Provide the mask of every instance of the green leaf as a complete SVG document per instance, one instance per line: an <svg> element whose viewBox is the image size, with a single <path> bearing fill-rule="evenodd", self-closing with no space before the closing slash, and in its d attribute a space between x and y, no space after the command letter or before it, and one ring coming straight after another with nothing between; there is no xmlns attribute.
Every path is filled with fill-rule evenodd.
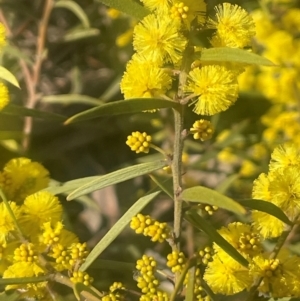
<svg viewBox="0 0 300 301"><path fill-rule="evenodd" d="M146 8L137 2L136 2L132 0L97 0L97 2L99 2L116 9L137 19L141 19L143 18L150 13Z"/></svg>
<svg viewBox="0 0 300 301"><path fill-rule="evenodd" d="M82 8L75 2L70 0L59 0L61 1L57 1L54 5L55 8L65 8L73 12L78 18L81 22L84 28L88 28L90 27L90 23L88 18L86 14Z"/></svg>
<svg viewBox="0 0 300 301"><path fill-rule="evenodd" d="M139 164L121 169L99 177L93 180L86 184L81 186L68 195L67 200L71 200L83 195L87 194L96 190L99 190L108 186L122 182L151 172L162 168L162 167L166 166L166 161L162 160L152 162Z"/></svg>
<svg viewBox="0 0 300 301"><path fill-rule="evenodd" d="M127 211L114 225L93 249L89 254L86 259L82 266L80 267L79 271L85 271L95 260L113 241L123 230L130 222L133 216L137 215L142 209L160 193L160 190L152 193L141 198L130 207Z"/></svg>
<svg viewBox="0 0 300 301"><path fill-rule="evenodd" d="M67 118L66 117L61 115L49 112L36 110L34 109L30 109L22 106L18 106L13 104L8 104L1 112L1 114L4 114L17 116L21 117L26 116L30 116L36 118L51 120L56 121L63 121Z"/></svg>
<svg viewBox="0 0 300 301"><path fill-rule="evenodd" d="M0 131L0 140L4 140L13 139L13 140L17 139L21 139L23 136L24 135L23 132L19 131Z"/></svg>
<svg viewBox="0 0 300 301"><path fill-rule="evenodd" d="M86 95L76 94L63 94L59 95L51 95L42 97L41 101L47 103L56 103L66 105L71 104L78 103L96 106L103 104L103 103L104 102L99 99L91 97Z"/></svg>
<svg viewBox="0 0 300 301"><path fill-rule="evenodd" d="M0 285L6 285L21 284L34 283L38 283L42 282L49 281L49 275L43 275L45 276L27 277L9 278L1 278L0 281Z"/></svg>
<svg viewBox="0 0 300 301"><path fill-rule="evenodd" d="M156 175L151 174L149 175L153 182L163 191L172 199L173 199L173 185L172 178L167 179L163 179L163 178Z"/></svg>
<svg viewBox="0 0 300 301"><path fill-rule="evenodd" d="M275 66L275 64L265 58L261 56L242 49L237 48L221 47L216 48L203 49L198 58L198 53L195 54L196 58L202 61L207 62L229 62L245 64L254 65Z"/></svg>
<svg viewBox="0 0 300 301"><path fill-rule="evenodd" d="M83 121L100 117L104 116L108 116L124 114L137 113L147 110L159 109L164 108L171 108L180 109L180 104L176 102L161 99L149 98L135 98L137 99L124 100L116 101L93 108L82 112L73 116L66 120L65 124L75 123L76 122Z"/></svg>
<svg viewBox="0 0 300 301"><path fill-rule="evenodd" d="M64 35L63 40L65 42L71 42L88 38L98 36L100 32L99 29L95 28L84 29L80 28L77 28L70 31Z"/></svg>
<svg viewBox="0 0 300 301"><path fill-rule="evenodd" d="M261 200L253 199L247 199L243 200L240 200L239 203L246 207L263 212L267 213L277 218L283 222L289 225L293 225L293 224L281 209L274 204L273 203Z"/></svg>
<svg viewBox="0 0 300 301"><path fill-rule="evenodd" d="M76 189L81 186L86 184L98 178L100 176L89 176L91 177L86 177L73 180L62 183L52 180L51 181L52 185L44 189L44 190L49 192L55 195L64 193L68 193Z"/></svg>
<svg viewBox="0 0 300 301"><path fill-rule="evenodd" d="M215 228L202 217L198 214L192 210L190 210L185 213L185 218L194 226L199 229L203 231L209 236L211 240L217 244L220 247L229 255L238 262L242 265L246 267L248 266L248 261L230 244L219 234Z"/></svg>
<svg viewBox="0 0 300 301"><path fill-rule="evenodd" d="M218 192L203 186L196 186L191 188L185 189L182 193L182 199L186 201L200 203L207 204L219 207L240 215L245 214L246 212L245 208L240 205L240 204L228 197L223 195Z"/></svg>
<svg viewBox="0 0 300 301"><path fill-rule="evenodd" d="M185 301L194 301L194 295L195 277L195 271L196 267L191 267L188 272L188 281L186 287L186 294Z"/></svg>
<svg viewBox="0 0 300 301"><path fill-rule="evenodd" d="M0 66L0 79L4 80L19 88L20 88L18 81L14 75L7 69L2 66Z"/></svg>

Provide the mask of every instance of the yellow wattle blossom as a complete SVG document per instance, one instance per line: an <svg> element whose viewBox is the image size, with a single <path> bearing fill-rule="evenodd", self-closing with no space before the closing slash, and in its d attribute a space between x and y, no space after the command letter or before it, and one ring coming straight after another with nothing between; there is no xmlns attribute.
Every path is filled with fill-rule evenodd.
<svg viewBox="0 0 300 301"><path fill-rule="evenodd" d="M0 202L0 241L1 243L5 243L7 238L11 232L16 230L16 226L4 202ZM17 206L15 202L9 202L10 207L13 213L17 220L20 218L21 214L21 207Z"/></svg>
<svg viewBox="0 0 300 301"><path fill-rule="evenodd" d="M140 54L144 55L149 61L156 62L159 64L166 62L170 62L175 64L180 61L187 42L186 38L180 33L179 23L167 15L165 14L150 14L143 19L134 29L134 36L133 45L135 50Z"/></svg>
<svg viewBox="0 0 300 301"><path fill-rule="evenodd" d="M234 104L238 97L238 89L237 78L234 72L222 66L214 65L210 65L200 68L196 68L189 72L188 82L185 88L186 92L193 94L199 98L191 102L196 105L193 110L196 114L207 115L214 115L228 109L233 104Z"/></svg>
<svg viewBox="0 0 300 301"><path fill-rule="evenodd" d="M39 228L45 223L49 221L56 223L62 219L62 212L63 210L58 198L50 193L46 191L41 191L27 197L24 202L22 208L24 215L24 219L32 223Z"/></svg>
<svg viewBox="0 0 300 301"><path fill-rule="evenodd" d="M65 229L62 229L59 235L59 239L56 243L52 245L51 250L49 256L55 259L57 264L55 267L57 270L61 270L70 268L71 266L70 260L72 259L71 252L72 254L72 247L79 242L79 240L77 236L72 232Z"/></svg>
<svg viewBox="0 0 300 301"><path fill-rule="evenodd" d="M26 244L21 244L21 246L15 249L14 252L14 259L13 257L14 262L37 262L38 260L38 255L37 251L32 243L28 243Z"/></svg>
<svg viewBox="0 0 300 301"><path fill-rule="evenodd" d="M30 262L20 261L22 262L17 262L9 266L5 272L3 274L3 279L8 278L34 277L40 276L45 274L45 270L35 262ZM46 282L41 282L39 283L28 283L22 284L8 285L4 288L7 290L13 289L28 290L30 291L32 295L31 297L35 297L33 296L38 293L38 291L46 286Z"/></svg>
<svg viewBox="0 0 300 301"><path fill-rule="evenodd" d="M262 277L263 279L258 289L259 292L264 293L269 293L271 288L272 298L292 297L299 297L300 275L299 264L300 266L300 258L294 255L290 255L290 252L284 249L280 251L280 253L276 259L269 259L268 254L262 255L255 257L250 265L250 273L255 280L256 280Z"/></svg>
<svg viewBox="0 0 300 301"><path fill-rule="evenodd" d="M202 0L196 0L198 1L190 0L175 0L174 2L173 0L173 5L170 10L170 14L172 18L180 20L189 30L192 21L196 20L198 24L203 24L206 20L206 3Z"/></svg>
<svg viewBox="0 0 300 301"><path fill-rule="evenodd" d="M137 98L144 98L159 97L165 94L170 87L171 87L172 81L170 74L156 64L151 59L147 60L147 58L142 55L134 55L131 61L127 64L126 71L124 74L120 84L121 91L124 95L124 99Z"/></svg>
<svg viewBox="0 0 300 301"><path fill-rule="evenodd" d="M258 177L253 183L252 198L255 199L267 201L271 201L271 197L269 187L270 183L270 179L268 175L264 173L263 173L258 176Z"/></svg>
<svg viewBox="0 0 300 301"><path fill-rule="evenodd" d="M76 271L75 270L70 278L70 280L74 283L82 283L86 286L90 286L93 281L93 278L89 276L86 272Z"/></svg>
<svg viewBox="0 0 300 301"><path fill-rule="evenodd" d="M224 47L224 46L236 48L243 48L246 46L250 45L252 37L254 37L255 33L255 25L253 20L251 16L243 9L237 5L233 5L229 3L224 3L215 7L217 21L209 19L208 23L211 28L216 28L217 30L211 41L212 45L215 47Z"/></svg>
<svg viewBox="0 0 300 301"><path fill-rule="evenodd" d="M120 282L114 282L109 288L109 293L104 296L103 296L101 300L104 301L113 301L113 300L117 301L121 301L125 300L125 298L124 296L126 292L125 291L125 286Z"/></svg>
<svg viewBox="0 0 300 301"><path fill-rule="evenodd" d="M18 202L22 202L27 196L47 187L49 180L49 172L42 165L37 162L32 162L30 159L21 157L21 158L12 159L5 165L2 172L0 172L0 186L3 191L8 199Z"/></svg>
<svg viewBox="0 0 300 301"><path fill-rule="evenodd" d="M131 150L136 152L137 153L142 153L140 152L147 153L149 152L152 137L145 132L142 133L138 131L135 132L131 132L133 133L127 137L127 139L126 143L130 148Z"/></svg>
<svg viewBox="0 0 300 301"><path fill-rule="evenodd" d="M183 269L187 261L187 260L183 252L173 251L169 254L167 256L167 266L170 267L172 272L174 273L178 272L182 272Z"/></svg>
<svg viewBox="0 0 300 301"><path fill-rule="evenodd" d="M226 240L238 251L245 257L250 257L254 256L258 254L262 251L262 247L260 239L259 234L251 225L245 224L238 222L234 222L229 224L229 225L218 230L219 234ZM219 258L225 261L227 257L231 257L217 245L215 244L213 245L215 252L219 253L218 254Z"/></svg>
<svg viewBox="0 0 300 301"><path fill-rule="evenodd" d="M264 239L269 238L279 237L282 233L284 230L284 223L275 217L267 213L261 211L257 211L253 210L251 214L252 219L254 228L257 230Z"/></svg>
<svg viewBox="0 0 300 301"><path fill-rule="evenodd" d="M250 289L252 282L252 278L249 274L248 269L244 267L228 255L225 262L223 258L221 259L217 254L213 256L213 260L210 262L208 264L203 277L207 283L214 293L218 293L226 295L232 295L242 291L245 289Z"/></svg>
<svg viewBox="0 0 300 301"><path fill-rule="evenodd" d="M0 111L8 104L10 99L9 98L9 92L7 87L1 82L0 83ZM0 34L1 36L1 32ZM1 40L0 42L1 44Z"/></svg>
<svg viewBox="0 0 300 301"><path fill-rule="evenodd" d="M295 145L290 143L286 143L275 148L271 155L271 159L269 167L270 171L272 171L283 168L283 169L290 166L300 166L300 148Z"/></svg>
<svg viewBox="0 0 300 301"><path fill-rule="evenodd" d="M62 223L60 221L55 224L50 222L48 222L44 223L42 227L43 233L42 232L41 242L48 247L50 247L55 244L59 242L60 234L64 227Z"/></svg>
<svg viewBox="0 0 300 301"><path fill-rule="evenodd" d="M155 242L157 241L161 243L165 241L167 239L171 238L171 230L167 224L167 223L163 222L159 222L147 215L146 216L139 213L138 215L133 217L131 221L130 226L137 234L144 234L142 235L151 237L151 241Z"/></svg>
<svg viewBox="0 0 300 301"><path fill-rule="evenodd" d="M191 129L190 127L190 131L193 135L193 138L197 140L198 139L202 141L210 140L214 132L214 128L210 121L202 119L199 120L195 121L192 127Z"/></svg>
<svg viewBox="0 0 300 301"><path fill-rule="evenodd" d="M272 178L270 181L269 189L272 203L273 203L284 211L291 221L295 221L299 217L300 211L300 171L299 166L291 166L283 169L279 169L272 172Z"/></svg>

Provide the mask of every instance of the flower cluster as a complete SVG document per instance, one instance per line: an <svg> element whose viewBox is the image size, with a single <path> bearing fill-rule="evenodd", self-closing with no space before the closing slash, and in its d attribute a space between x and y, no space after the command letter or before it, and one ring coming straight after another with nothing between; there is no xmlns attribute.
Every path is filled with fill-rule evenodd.
<svg viewBox="0 0 300 301"><path fill-rule="evenodd" d="M299 286L300 288L299 277L300 257L293 255L284 247L280 250L279 254L275 257L268 252L264 250L262 243L264 239L279 237L287 226L280 220L273 216L261 211L252 210L252 217L253 221L251 225L239 223L232 223L227 226L220 229L219 233L249 262L249 266L243 266L232 258L222 249L218 245L214 244L214 254L205 271L204 278L215 293L220 293L225 295L229 295L237 293L245 289L249 290L254 283L260 283L257 290L261 293L268 294L276 298L291 296L300 297ZM276 148L272 154L268 174L262 174L254 181L253 192L253 202L257 199L272 203L281 209L292 222L297 222L300 214L298 205L300 181L299 167L300 167L299 157L300 153L296 145L286 144Z"/></svg>
<svg viewBox="0 0 300 301"><path fill-rule="evenodd" d="M100 300L105 301L121 301L125 300L124 292L125 290L123 283L119 282L114 282L109 288L109 292Z"/></svg>
<svg viewBox="0 0 300 301"><path fill-rule="evenodd" d="M299 76L300 66L299 53L300 49L299 36L300 31L299 20L300 9L296 6L292 6L297 3L292 1L288 7L284 2L276 1L273 5L272 11L259 9L255 10L251 13L256 25L256 33L255 40L262 55L266 57L277 65L271 68L254 66L247 69L245 73L239 77L239 82L242 90L249 91L257 91L266 97L270 101L271 106L267 113L262 116L261 121L266 128L263 133L263 139L272 149L279 143L286 141L290 141L298 144L300 140L300 132L298 102L300 87ZM272 13L272 18L268 17L268 13Z"/></svg>
<svg viewBox="0 0 300 301"><path fill-rule="evenodd" d="M198 140L205 141L211 139L212 136L214 132L214 128L211 123L210 121L202 119L195 121L190 131L193 135L193 137L195 140L200 139Z"/></svg>
<svg viewBox="0 0 300 301"><path fill-rule="evenodd" d="M299 158L300 152L297 146L292 144L287 144L276 147L271 156L271 161L269 165L269 170L268 174L263 173L255 180L253 190L252 197L255 199L260 199L274 204L282 210L292 222L296 222L299 216L300 212L298 204L300 197L300 156ZM255 227L259 230L261 234L264 238L277 237L284 231L285 225L283 222L274 217L262 212L254 211L252 215Z"/></svg>
<svg viewBox="0 0 300 301"><path fill-rule="evenodd" d="M127 137L127 139L126 143L131 149L131 150L136 152L137 153L142 153L140 152L147 153L149 152L150 144L152 137L145 132L142 133L137 131L136 132L132 132L132 134Z"/></svg>
<svg viewBox="0 0 300 301"><path fill-rule="evenodd" d="M157 264L153 257L145 255L143 255L141 259L137 260L136 267L139 273L139 274L136 278L138 288L140 289L143 294L140 299L142 301L155 300L168 301L168 296L166 293L159 290L158 287L160 283L158 279L157 279L155 275L156 269Z"/></svg>
<svg viewBox="0 0 300 301"><path fill-rule="evenodd" d="M139 213L137 216L133 217L131 221L130 226L137 234L142 234L145 236L149 236L153 242L157 241L161 243L165 241L171 237L171 230L169 226L165 222L163 223L159 222L147 215L146 216Z"/></svg>
<svg viewBox="0 0 300 301"><path fill-rule="evenodd" d="M192 23L198 27L205 26L216 29L216 33L211 40L212 47L218 47L222 46L238 48L243 48L250 45L255 32L253 19L245 10L238 6L227 3L217 6L215 18L209 18L207 23L205 18L206 5L203 0L195 1L191 0L179 1L164 1L142 0L143 4L152 12L134 27L133 45L136 52L128 64L121 82L121 90L124 95L125 99L132 98L166 97L171 88L174 78L165 66L177 68L181 65L188 42L187 33L193 29ZM190 98L196 98L191 102L195 105L194 110L197 114L208 115L213 115L226 110L237 100L238 90L237 75L242 72L241 66L227 66L219 64L209 64L194 69L189 72L187 81L184 85L183 89Z"/></svg>
<svg viewBox="0 0 300 301"><path fill-rule="evenodd" d="M167 266L170 267L173 273L180 272L182 272L187 260L183 252L173 251L169 254L167 256Z"/></svg>
<svg viewBox="0 0 300 301"><path fill-rule="evenodd" d="M0 268L2 278L39 277L56 271L60 272L67 271L72 274L71 281L80 282L89 286L92 280L86 273L79 272L78 269L87 256L86 243L81 244L75 234L65 229L62 220L63 208L58 198L50 193L40 190L48 186L49 178L49 173L42 165L25 158L17 158L8 162L0 173L0 186L2 201L0 205L0 238L1 254ZM47 281L42 282L7 285L5 290L14 289L19 290L24 297L39 301L48 296Z"/></svg>

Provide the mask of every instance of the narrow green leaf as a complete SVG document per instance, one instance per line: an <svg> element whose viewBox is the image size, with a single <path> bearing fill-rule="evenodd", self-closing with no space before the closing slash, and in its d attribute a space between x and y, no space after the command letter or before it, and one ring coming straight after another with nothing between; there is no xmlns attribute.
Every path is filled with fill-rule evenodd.
<svg viewBox="0 0 300 301"><path fill-rule="evenodd" d="M240 200L239 203L246 207L251 208L251 209L261 211L269 214L277 218L283 222L289 225L293 225L293 224L281 209L274 204L273 203L261 200L253 199L247 199L243 200Z"/></svg>
<svg viewBox="0 0 300 301"><path fill-rule="evenodd" d="M22 133L24 132L18 131L0 131L0 140L17 139L18 139L22 138L24 134Z"/></svg>
<svg viewBox="0 0 300 301"><path fill-rule="evenodd" d="M137 113L148 110L158 109L165 108L173 108L178 109L180 108L180 104L176 102L161 99L149 98L135 98L137 99L124 100L116 101L106 104L84 111L69 118L65 123L66 124L97 118L103 116L108 116L124 114Z"/></svg>
<svg viewBox="0 0 300 301"><path fill-rule="evenodd" d="M49 280L50 276L49 275L45 275L43 276L31 277L27 277L9 278L0 278L0 285L8 285L19 284L36 283L44 282Z"/></svg>
<svg viewBox="0 0 300 301"><path fill-rule="evenodd" d="M18 81L14 75L7 69L2 66L0 66L0 79L4 80L19 88L20 88Z"/></svg>
<svg viewBox="0 0 300 301"><path fill-rule="evenodd" d="M151 174L149 175L153 182L163 191L172 199L173 199L173 185L172 178L167 179L163 179L160 177L156 175Z"/></svg>
<svg viewBox="0 0 300 301"><path fill-rule="evenodd" d="M71 42L88 38L98 36L100 32L99 29L95 28L84 29L80 28L77 28L70 31L64 35L63 40L65 42Z"/></svg>
<svg viewBox="0 0 300 301"><path fill-rule="evenodd" d="M130 222L133 216L137 215L144 207L158 195L162 191L156 191L139 199L136 203L130 207L127 211L114 225L106 234L87 256L86 260L80 268L80 271L85 271L95 260L114 240L123 230Z"/></svg>
<svg viewBox="0 0 300 301"><path fill-rule="evenodd" d="M141 19L143 18L150 13L146 8L137 2L136 2L132 0L97 0L97 2L99 2L116 9L137 19Z"/></svg>
<svg viewBox="0 0 300 301"><path fill-rule="evenodd" d="M186 201L207 204L217 206L240 215L245 214L246 212L245 208L243 207L238 203L232 199L219 193L219 192L213 190L206 187L200 186L196 186L191 188L185 189L182 193L182 199Z"/></svg>
<svg viewBox="0 0 300 301"><path fill-rule="evenodd" d="M245 64L253 65L276 66L271 61L261 56L242 49L236 48L223 47L214 48L204 49L199 54L197 53L195 54L196 58L202 61L207 62L229 62Z"/></svg>
<svg viewBox="0 0 300 301"><path fill-rule="evenodd" d="M58 182L54 180L51 180L51 185L48 187L43 190L50 192L54 195L65 193L68 193L76 189L81 186L86 184L98 178L100 176L89 176L91 177L86 177L73 180L62 183Z"/></svg>
<svg viewBox="0 0 300 301"><path fill-rule="evenodd" d="M189 221L192 225L199 229L203 231L209 236L211 240L217 244L220 247L229 255L238 262L242 265L246 267L248 266L248 261L230 244L221 236L213 226L197 213L191 210L188 210L185 215L185 219Z"/></svg>
<svg viewBox="0 0 300 301"><path fill-rule="evenodd" d="M108 186L116 184L142 175L147 174L153 171L160 169L166 165L166 161L162 160L152 162L139 164L121 169L99 177L93 180L86 184L81 186L68 195L67 200L71 200L83 195L87 194L96 190L99 190Z"/></svg>
<svg viewBox="0 0 300 301"><path fill-rule="evenodd" d="M22 116L30 116L36 118L51 120L56 121L63 121L67 118L66 117L61 115L49 112L36 110L34 109L30 109L22 106L18 106L13 104L8 104L1 112L1 114L4 114L17 116L21 117Z"/></svg>
<svg viewBox="0 0 300 301"><path fill-rule="evenodd" d="M194 266L195 267L191 267L188 272L188 280L186 288L186 294L185 301L194 301L194 295L195 277L195 271L196 267Z"/></svg>
<svg viewBox="0 0 300 301"><path fill-rule="evenodd" d="M88 28L90 27L90 23L88 18L86 14L82 8L75 2L70 0L59 0L61 1L57 1L54 5L55 8L65 8L73 12L78 18L81 22L84 28Z"/></svg>
<svg viewBox="0 0 300 301"><path fill-rule="evenodd" d="M53 95L45 96L41 98L41 101L47 103L56 103L66 105L71 104L78 103L96 106L103 104L103 101L99 99L91 97L86 95L76 94L62 94L60 95Z"/></svg>

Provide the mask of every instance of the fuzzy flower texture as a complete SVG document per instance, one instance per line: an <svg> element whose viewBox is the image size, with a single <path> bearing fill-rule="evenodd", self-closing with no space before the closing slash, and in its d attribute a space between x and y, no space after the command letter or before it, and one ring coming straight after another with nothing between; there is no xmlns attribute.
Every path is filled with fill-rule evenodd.
<svg viewBox="0 0 300 301"><path fill-rule="evenodd" d="M170 99L168 95L174 95L172 88L172 82L176 80L174 75L179 73L170 71L180 69L184 58L187 45L193 46L188 39L189 31L194 30L195 26L201 28L213 28L215 32L210 40L212 47L222 47L243 48L251 45L251 40L255 33L255 28L253 20L247 12L239 6L226 3L221 4L215 7L215 16L211 18L206 18L206 3L202 0L140 0L152 12L134 27L133 45L136 52L127 65L120 87L125 99L136 98L159 98ZM245 69L240 65L217 63L205 64L195 68L189 72L187 81L183 87L185 94L194 106L194 113L204 115L213 115L228 109L238 99L238 89L237 76Z"/></svg>
<svg viewBox="0 0 300 301"><path fill-rule="evenodd" d="M244 290L249 290L254 283L261 279L258 289L259 292L273 298L294 297L300 297L300 257L290 253L286 247L282 247L276 258L270 256L269 251L264 250L262 242L266 239L279 237L287 227L281 220L264 212L254 210L252 213L252 224L232 223L227 226L220 229L219 233L249 262L249 266L243 266L232 258L223 250L219 246L214 245L215 252L204 273L204 278L214 292L226 295L230 295L235 294ZM253 202L257 199L272 203L281 209L292 222L298 223L300 215L300 153L298 145L286 144L278 147L273 151L268 174L262 174L254 181L253 194Z"/></svg>
<svg viewBox="0 0 300 301"><path fill-rule="evenodd" d="M75 272L84 261L88 253L85 243L80 243L76 235L65 229L62 220L63 208L58 198L50 193L42 190L48 186L49 180L49 173L42 165L27 158L20 157L9 161L0 172L0 194L1 198L0 207L0 271L2 278L38 277L53 273L53 271L66 272L72 275L71 281L90 285L92 279L88 275ZM18 290L22 299L37 300L48 300L50 296L47 281L35 283L13 284L5 286L5 290Z"/></svg>

